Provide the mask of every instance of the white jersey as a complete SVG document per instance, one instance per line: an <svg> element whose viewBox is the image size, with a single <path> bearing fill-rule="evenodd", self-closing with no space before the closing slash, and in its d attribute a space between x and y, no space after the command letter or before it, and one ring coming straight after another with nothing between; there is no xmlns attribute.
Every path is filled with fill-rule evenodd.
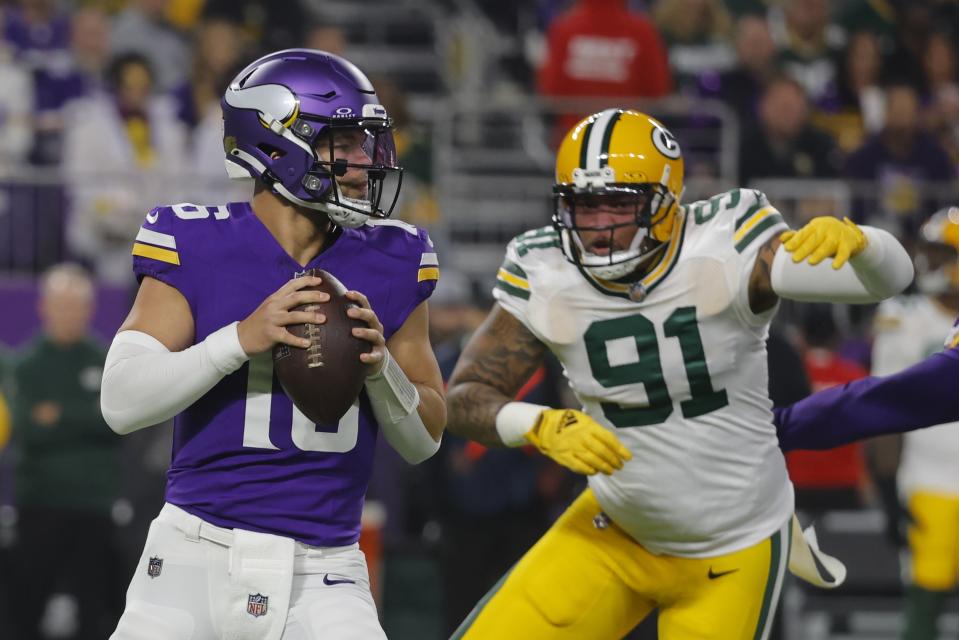
<svg viewBox="0 0 959 640"><path fill-rule="evenodd" d="M875 325L876 333L873 349L873 375L886 375L897 372L920 361L943 348L943 339L952 332L956 314L942 307L929 297L921 295L899 297L883 302L878 309ZM951 423L904 434L904 442L898 477L899 486L905 493L921 490L959 494L959 469L955 462L959 457L959 425Z"/></svg>
<svg viewBox="0 0 959 640"><path fill-rule="evenodd" d="M596 279L563 257L557 232L549 227L528 232L511 241L493 295L557 356L585 412L616 434L635 457L612 476L594 475L588 480L605 513L651 552L693 557L714 556L745 548L777 532L793 512L793 494L773 423L767 383L766 339L772 311L756 316L748 306L748 279L761 245L787 227L760 192L740 188L682 208L662 261L642 281L648 295L638 303L628 297L628 287Z"/></svg>

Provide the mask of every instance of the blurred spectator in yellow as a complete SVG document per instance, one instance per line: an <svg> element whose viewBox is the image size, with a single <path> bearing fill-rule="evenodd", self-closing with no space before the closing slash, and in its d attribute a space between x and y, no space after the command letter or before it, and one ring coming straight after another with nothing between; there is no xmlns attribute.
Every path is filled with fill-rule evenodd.
<svg viewBox="0 0 959 640"><path fill-rule="evenodd" d="M98 278L112 284L131 284L129 245L145 215L157 201L182 202L184 186L176 180L188 162L184 128L176 118L175 105L169 98L153 94L153 74L145 57L129 52L113 60L108 70L109 93L100 93L76 102L67 113L63 164L71 205L67 228L68 243L73 254L91 262Z"/></svg>
<svg viewBox="0 0 959 640"><path fill-rule="evenodd" d="M433 186L433 162L432 147L428 129L418 125L412 119L405 93L390 79L383 75L370 78L382 103L394 124L394 138L397 151L398 161L404 168L402 187L394 214L399 218L418 225L428 225L437 223L440 217L435 190Z"/></svg>
<svg viewBox="0 0 959 640"><path fill-rule="evenodd" d="M2 391L0 391L0 450L4 449L9 441L11 432L11 418L7 401Z"/></svg>
<svg viewBox="0 0 959 640"><path fill-rule="evenodd" d="M779 49L778 58L783 70L797 81L803 88L812 104L825 106L835 99L837 76L837 64L842 44L841 31L830 23L831 3L827 0L785 0L782 9L782 19L774 22L773 35Z"/></svg>
<svg viewBox="0 0 959 640"><path fill-rule="evenodd" d="M834 135L841 149L848 153L859 147L862 143L866 132L873 133L879 130L882 125L884 106L883 90L880 85L882 70L882 56L879 39L873 32L861 31L850 37L839 67L840 71L837 100L828 112L820 112L814 116L814 122Z"/></svg>
<svg viewBox="0 0 959 640"><path fill-rule="evenodd" d="M767 83L777 76L777 68L775 58L775 46L771 37L767 21L763 16L747 15L738 20L736 24L735 47L737 61L733 69L719 73L712 72L704 73L700 78L700 90L705 97L716 97L729 105L736 113L742 125L755 120L761 95Z"/></svg>
<svg viewBox="0 0 959 640"><path fill-rule="evenodd" d="M732 33L732 20L721 0L660 0L655 6L653 13L654 20L666 44L669 62L678 86L692 88L697 77L702 73L727 71L734 66L736 59L731 43Z"/></svg>
<svg viewBox="0 0 959 640"><path fill-rule="evenodd" d="M551 23L548 30L546 58L538 74L538 91L542 96L558 98L608 97L660 97L669 94L673 85L665 48L657 30L647 18L628 9L626 0L576 0L570 8ZM580 113L563 114L557 125L557 130L566 131L582 117Z"/></svg>
<svg viewBox="0 0 959 640"><path fill-rule="evenodd" d="M936 199L936 182L942 190L946 181L953 180L956 175L956 169L946 152L933 136L921 128L919 96L914 88L907 84L889 86L885 92L885 114L883 128L849 156L845 170L846 177L861 181L873 181L875 186L860 181L859 192L870 199L877 198L879 203L862 201L857 208L857 216L871 215L870 224L884 226L897 233L913 235L925 218L922 212L935 209L926 198Z"/></svg>
<svg viewBox="0 0 959 640"><path fill-rule="evenodd" d="M200 20L205 3L205 0L170 0L166 8L166 14L167 20L177 28L184 32L188 32L194 28Z"/></svg>
<svg viewBox="0 0 959 640"><path fill-rule="evenodd" d="M832 137L810 124L808 101L802 87L790 77L781 76L770 83L761 99L758 125L746 124L743 140L740 149L740 179L745 185L758 178L824 178L836 176L841 166L841 158Z"/></svg>
<svg viewBox="0 0 959 640"><path fill-rule="evenodd" d="M110 512L120 493L121 470L120 442L103 421L99 408L99 394L105 351L88 333L95 303L95 290L90 276L77 265L63 264L51 268L42 278L39 310L43 330L22 352L14 368L13 443L18 455L15 464L15 498L18 511L18 545L15 556L19 570L0 579L14 581L5 592L17 594L17 611L13 621L21 627L12 637L34 638L49 595L66 589L78 601L79 629L76 638L101 640L108 636L122 607L122 581L117 580L118 563L114 553L114 527Z"/></svg>
<svg viewBox="0 0 959 640"><path fill-rule="evenodd" d="M156 87L162 91L171 90L184 81L190 67L190 50L184 36L173 24L168 21L166 13L170 0L128 0L126 7L114 19L111 37L111 50L114 55L136 51L147 59L154 71Z"/></svg>
<svg viewBox="0 0 959 640"><path fill-rule="evenodd" d="M229 179L223 167L223 127L220 100L228 84L240 69L240 61L248 43L237 22L223 18L204 18L196 27L193 33L192 67L188 81L176 88L172 95L177 104L177 117L187 132L187 140L190 150L181 162L188 168L180 182L184 187L184 199L195 204L209 204L244 199L251 185Z"/></svg>

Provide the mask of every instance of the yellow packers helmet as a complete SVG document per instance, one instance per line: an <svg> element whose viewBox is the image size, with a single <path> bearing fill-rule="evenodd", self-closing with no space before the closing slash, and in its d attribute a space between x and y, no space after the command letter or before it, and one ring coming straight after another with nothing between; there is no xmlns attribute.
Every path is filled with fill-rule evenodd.
<svg viewBox="0 0 959 640"><path fill-rule="evenodd" d="M916 284L920 291L928 295L939 295L951 292L959 292L959 207L948 207L935 213L920 227L917 251L914 260L916 268Z"/></svg>
<svg viewBox="0 0 959 640"><path fill-rule="evenodd" d="M683 190L684 164L680 147L673 135L658 120L634 110L608 109L583 119L566 134L558 150L555 176L553 225L560 232L563 250L568 260L589 270L593 275L606 279L617 279L629 274L661 248L669 240ZM615 202L621 211L624 204L634 206L635 219L627 224L638 228L627 250L611 250L607 255L596 255L586 251L578 233L581 229L609 231L611 244L614 230L627 225L619 224L602 227L577 226L577 208L602 206L603 202Z"/></svg>

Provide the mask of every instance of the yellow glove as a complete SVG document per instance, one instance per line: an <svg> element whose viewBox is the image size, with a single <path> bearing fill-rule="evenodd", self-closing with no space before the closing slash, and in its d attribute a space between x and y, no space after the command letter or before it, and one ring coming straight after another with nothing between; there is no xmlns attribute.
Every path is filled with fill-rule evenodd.
<svg viewBox="0 0 959 640"><path fill-rule="evenodd" d="M815 265L826 258L833 257L832 268L837 270L851 258L859 254L866 248L867 240L860 228L848 218L839 219L829 216L815 217L798 231L786 231L780 237L786 250L791 253L793 261L799 263L808 257L810 265Z"/></svg>
<svg viewBox="0 0 959 640"><path fill-rule="evenodd" d="M622 468L624 462L632 458L631 452L621 444L617 437L583 412L567 409L544 409L540 415L535 425L524 437L543 453L562 465L578 473L590 475L600 472L611 475L614 470Z"/></svg>

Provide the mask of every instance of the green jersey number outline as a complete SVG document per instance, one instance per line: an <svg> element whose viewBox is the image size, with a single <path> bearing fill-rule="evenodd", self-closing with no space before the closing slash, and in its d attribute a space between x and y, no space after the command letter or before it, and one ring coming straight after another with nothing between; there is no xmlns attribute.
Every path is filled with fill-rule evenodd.
<svg viewBox="0 0 959 640"><path fill-rule="evenodd" d="M664 422L673 413L674 405L666 384L661 362L658 340L654 323L640 313L619 318L595 321L589 326L584 335L587 354L593 376L602 386L607 388L629 384L643 384L647 394L648 406L626 406L611 402L600 402L605 416L618 428L646 426ZM663 324L664 336L678 340L692 397L680 402L683 418L694 418L716 410L729 404L725 389L714 390L708 369L701 335L699 330L695 306L675 308ZM630 337L634 339L639 361L613 366L609 361L607 341Z"/></svg>

